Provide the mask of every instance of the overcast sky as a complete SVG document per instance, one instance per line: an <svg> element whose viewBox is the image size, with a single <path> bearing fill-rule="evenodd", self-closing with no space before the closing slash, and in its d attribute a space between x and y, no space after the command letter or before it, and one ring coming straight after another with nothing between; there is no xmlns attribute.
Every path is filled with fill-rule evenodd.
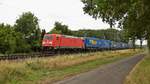
<svg viewBox="0 0 150 84"><path fill-rule="evenodd" d="M58 21L63 23L64 24L68 25L70 29L74 30L83 29L92 29L92 28L96 29L109 28L109 25L105 23L104 23L100 20L96 20L94 19L90 16L86 14L85 15L82 9L83 7L84 6L80 0L0 0L0 23L4 22L12 25L14 24L16 19L19 18L19 14L20 16L23 12L27 12L30 11L36 15L39 19L40 28L42 29L46 29L48 31L53 28L55 21Z"/></svg>

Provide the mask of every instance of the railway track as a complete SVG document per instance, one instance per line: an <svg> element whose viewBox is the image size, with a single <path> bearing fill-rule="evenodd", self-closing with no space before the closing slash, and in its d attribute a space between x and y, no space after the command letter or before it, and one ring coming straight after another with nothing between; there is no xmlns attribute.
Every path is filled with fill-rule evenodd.
<svg viewBox="0 0 150 84"><path fill-rule="evenodd" d="M22 59L33 58L46 57L57 55L54 53L33 53L31 54L11 54L0 56L0 61L5 60L15 60Z"/></svg>
<svg viewBox="0 0 150 84"><path fill-rule="evenodd" d="M34 58L47 57L58 55L61 54L59 55L64 54L68 54L79 53L83 52L81 53L92 52L97 52L95 51L85 50L87 51L82 51L74 52L76 51L64 52L66 51L58 52L53 52L55 51L51 52L47 51L42 53L43 52L39 52L28 54L12 54L2 55L4 56L0 55L0 61L5 60L16 60L21 59ZM101 51L103 50L99 50L97 51Z"/></svg>
<svg viewBox="0 0 150 84"><path fill-rule="evenodd" d="M39 52L27 54L10 54L4 55L0 55L0 61L5 60L17 60L21 59L34 58L47 57L58 55L64 54L77 53L81 52L82 51L75 52L71 51L69 52L63 51L59 51L53 52L55 51L49 52L50 51L46 51L42 52Z"/></svg>

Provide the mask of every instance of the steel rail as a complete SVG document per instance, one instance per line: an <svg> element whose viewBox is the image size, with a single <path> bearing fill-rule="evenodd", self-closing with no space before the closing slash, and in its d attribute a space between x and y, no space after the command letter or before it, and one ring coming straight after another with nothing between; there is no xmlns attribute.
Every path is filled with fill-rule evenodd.
<svg viewBox="0 0 150 84"><path fill-rule="evenodd" d="M54 53L35 53L31 54L11 54L0 56L0 61L5 60L16 60L21 59L34 58L47 57L53 56L57 54Z"/></svg>

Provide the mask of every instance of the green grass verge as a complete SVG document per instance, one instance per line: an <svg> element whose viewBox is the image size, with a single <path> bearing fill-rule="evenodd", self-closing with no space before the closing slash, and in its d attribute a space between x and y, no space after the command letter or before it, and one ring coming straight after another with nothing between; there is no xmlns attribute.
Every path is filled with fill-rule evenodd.
<svg viewBox="0 0 150 84"><path fill-rule="evenodd" d="M131 56L140 52L142 51L140 50L133 51L131 50L123 50L119 51L109 51L92 53L80 54L67 55L54 57L38 59L31 59L25 60L22 62L14 61L6 61L0 62L0 84L44 84L48 83L49 84L59 80L61 80L67 77L68 77L84 72L94 69L104 64L112 63L112 62Z"/></svg>
<svg viewBox="0 0 150 84"><path fill-rule="evenodd" d="M127 78L124 84L150 84L150 55L147 56L138 64L137 65L130 74Z"/></svg>

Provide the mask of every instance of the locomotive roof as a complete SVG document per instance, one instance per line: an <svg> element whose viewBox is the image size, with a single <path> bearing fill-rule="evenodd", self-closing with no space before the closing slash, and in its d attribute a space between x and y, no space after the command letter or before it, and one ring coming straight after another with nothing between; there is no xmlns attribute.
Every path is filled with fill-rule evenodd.
<svg viewBox="0 0 150 84"><path fill-rule="evenodd" d="M62 36L68 38L79 38L81 37L72 36L68 35L56 34L48 34L51 35Z"/></svg>
<svg viewBox="0 0 150 84"><path fill-rule="evenodd" d="M79 38L79 37L66 35L61 35L68 38Z"/></svg>

